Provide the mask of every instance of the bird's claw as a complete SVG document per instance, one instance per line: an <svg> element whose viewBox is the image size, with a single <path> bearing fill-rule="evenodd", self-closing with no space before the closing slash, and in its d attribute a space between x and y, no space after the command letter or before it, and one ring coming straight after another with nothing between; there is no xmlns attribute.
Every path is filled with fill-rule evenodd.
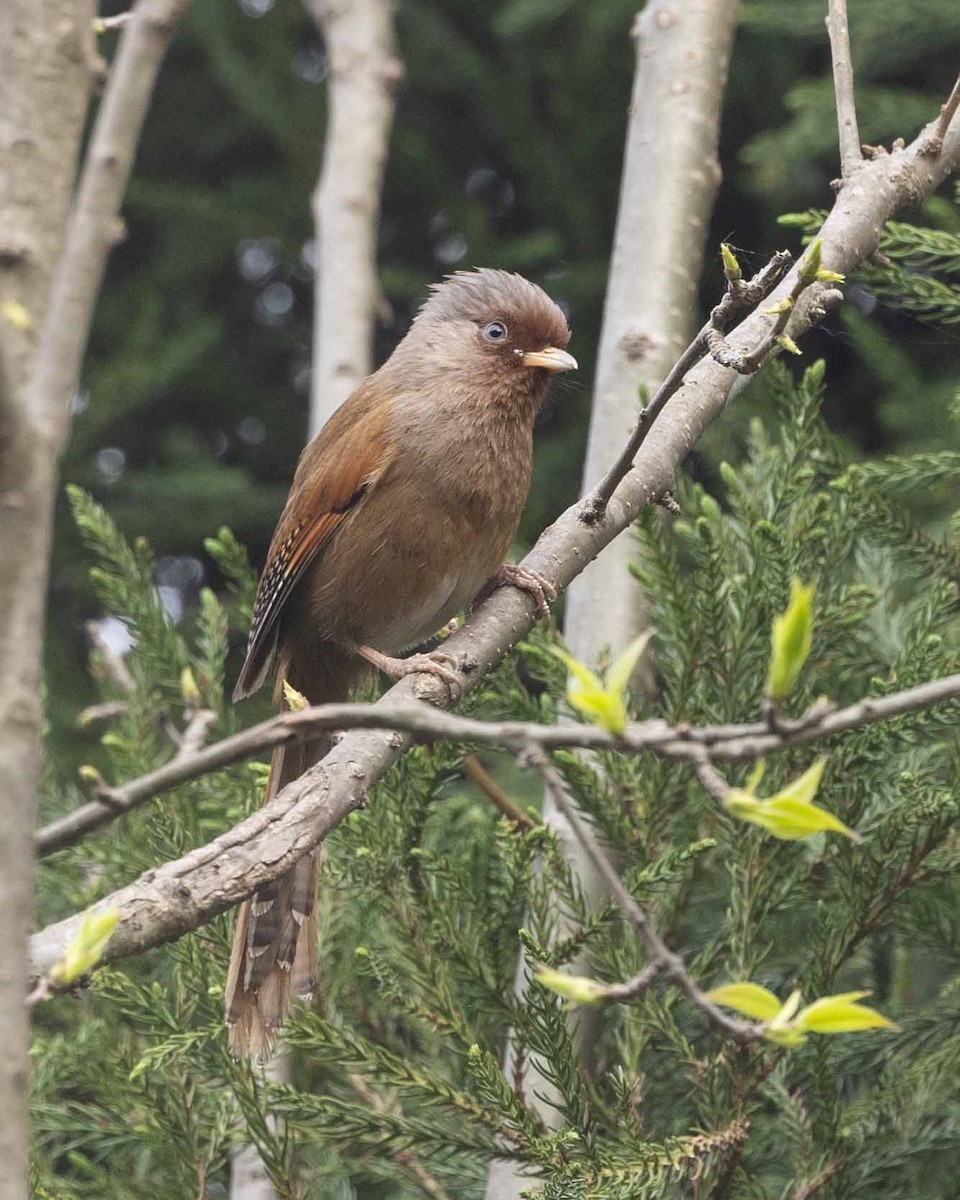
<svg viewBox="0 0 960 1200"><path fill-rule="evenodd" d="M493 580L493 586L514 586L527 593L533 598L539 618L546 628L550 626L550 602L557 599L557 591L549 581L538 572L518 565L504 564Z"/></svg>
<svg viewBox="0 0 960 1200"><path fill-rule="evenodd" d="M462 698L463 686L457 673L458 664L455 657L442 651L435 651L428 653L415 653L404 658L397 658L386 655L367 647L357 647L358 653L374 666L392 679L397 680L413 674L428 674L440 679L449 689L452 702L456 703Z"/></svg>

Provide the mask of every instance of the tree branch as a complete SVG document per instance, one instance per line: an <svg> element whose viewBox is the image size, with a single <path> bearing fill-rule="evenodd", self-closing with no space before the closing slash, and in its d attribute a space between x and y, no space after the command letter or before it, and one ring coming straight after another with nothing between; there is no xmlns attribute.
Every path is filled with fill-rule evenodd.
<svg viewBox="0 0 960 1200"><path fill-rule="evenodd" d="M627 984L615 985L620 994L607 998L632 999L650 984L655 974L661 974L674 983L691 1002L718 1031L739 1042L755 1041L763 1036L762 1025L731 1017L709 999L686 969L682 958L670 950L658 935L648 915L625 887L607 855L567 794L562 779L554 766L539 748L531 748L526 757L541 776L553 799L570 824L578 840L597 869L601 873L618 905L637 932L647 952L651 971L643 971Z"/></svg>
<svg viewBox="0 0 960 1200"><path fill-rule="evenodd" d="M941 107L940 116L935 129L924 147L925 153L935 157L942 152L944 140L960 104L960 74L958 77L948 98Z"/></svg>
<svg viewBox="0 0 960 1200"><path fill-rule="evenodd" d="M760 272L747 282L731 281L723 299L712 311L709 319L683 352L657 390L653 398L640 412L633 433L613 465L584 503L583 520L594 521L601 516L616 488L632 467L638 451L670 398L678 391L689 371L712 349L711 338L719 337L725 345L724 333L729 328L736 313L758 305L781 279L791 260L790 252L778 250ZM714 354L721 365L735 365Z"/></svg>
<svg viewBox="0 0 960 1200"><path fill-rule="evenodd" d="M697 294L710 216L721 177L718 153L720 119L739 0L674 0L669 4L646 0L629 29L636 57L625 134L623 167L597 358L582 490L592 489L621 449L624 433L636 420L640 390L655 390L669 373L679 382L683 372L670 371L695 319ZM592 664L607 647L614 656L640 635L647 623L646 600L628 568L633 548L627 538L610 543L574 582L565 602L564 634L573 655ZM519 1085L527 1105L551 1128L560 1120L559 1095L536 1052L526 1053L511 1030L504 1051L504 1073ZM547 793L542 806L543 822L555 831L565 859L589 908L599 908L608 901L603 884ZM514 1161L496 1160L491 1164L485 1194L488 1200L517 1200L528 1184ZM595 1015L584 1009L572 1015L571 1032L577 1058L586 1062L597 1033ZM645 655L636 673L638 686L653 690L652 656ZM520 955L514 987L526 989L526 967ZM569 923L561 913L554 933L559 940L566 936ZM630 453L619 478L628 470L636 450Z"/></svg>
<svg viewBox="0 0 960 1200"><path fill-rule="evenodd" d="M855 102L854 83L846 0L829 0L826 22L831 47L833 75L835 92L842 179L846 181L863 161Z"/></svg>
<svg viewBox="0 0 960 1200"><path fill-rule="evenodd" d="M262 810L211 843L161 867L101 901L95 908L117 905L121 918L104 957L107 962L138 952L194 928L282 874L366 800L367 792L411 743L408 734L357 729L344 736L323 761L288 786ZM673 473L703 431L722 411L737 374L706 358L690 373L641 448L635 464L615 492L601 520L590 525L581 519L581 504L570 507L540 538L523 565L545 576L558 590L566 587L588 561L633 521L641 509L673 484ZM821 230L824 266L848 273L874 252L883 223L902 205L917 203L943 181L960 159L960 129L950 127L939 157L924 156L920 147L937 125L932 122L910 146L868 162L852 178ZM444 650L457 658L462 689L468 692L528 632L537 617L532 599L513 587L499 588L445 644ZM83 914L77 914L35 934L30 946L34 975L45 974L79 930ZM407 678L390 690L381 705L403 704L414 698L429 699L440 708L450 704L446 688L436 680ZM792 334L796 338L823 316L815 301L824 288L815 283L805 292L795 312ZM755 312L737 330L745 344L755 344L769 325L770 318ZM750 753L763 753L779 734L757 735ZM773 294L789 294L796 281L796 267Z"/></svg>
<svg viewBox="0 0 960 1200"><path fill-rule="evenodd" d="M35 840L40 858L70 846L128 811L179 786L283 744L312 740L319 732L348 730L391 730L420 742L442 741L486 746L519 754L531 745L547 750L566 748L625 753L652 753L669 760L700 763L706 750L714 761L747 761L960 698L960 673L885 696L864 699L839 711L818 702L802 717L793 721L780 719L774 728L767 722L704 726L670 725L658 718L630 725L619 738L594 725L488 722L448 713L427 704L333 704L286 712L205 748L187 747L188 737L202 738L214 715L199 709L188 725L183 745L169 762L145 775L116 787L98 786L98 798L40 829ZM528 826L533 823L507 797L494 800L508 818ZM489 792L489 784L477 776L478 763L467 773Z"/></svg>

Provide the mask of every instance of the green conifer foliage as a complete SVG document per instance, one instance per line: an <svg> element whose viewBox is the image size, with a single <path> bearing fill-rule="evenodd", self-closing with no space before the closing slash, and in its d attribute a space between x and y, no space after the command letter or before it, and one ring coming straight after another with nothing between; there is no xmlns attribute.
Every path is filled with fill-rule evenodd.
<svg viewBox="0 0 960 1200"><path fill-rule="evenodd" d="M281 1197L324 1195L400 1200L424 1194L405 1157L412 1152L455 1200L479 1198L491 1157L522 1162L538 1200L883 1195L935 1200L960 1166L960 933L956 702L770 757L762 787L767 796L829 753L817 800L863 837L857 844L832 834L781 842L733 818L702 789L689 765L613 753L553 760L613 855L626 884L704 988L750 978L783 998L796 986L805 999L866 988L897 1029L811 1039L790 1049L763 1041L740 1049L718 1037L672 986L658 982L633 1003L603 1008L600 1039L590 1064L577 1065L562 999L532 977L541 964L558 969L585 950L593 979L620 982L644 965L636 934L613 905L589 912L551 833L506 822L462 774L463 746L415 748L326 843L321 895L322 980L317 1001L289 1024L292 1082L278 1087L228 1057L220 1010L230 922L224 917L177 942L94 974L89 992L48 1002L37 1009L33 1084L36 1195L124 1199L223 1194L231 1144L254 1142ZM742 459L722 467L715 496L690 482L680 488L681 519L648 510L637 526L636 574L652 603L659 697L632 712L694 722L744 720L759 712L768 672L771 626L797 578L816 582L812 650L793 687L788 709L798 713L823 694L840 703L897 690L955 670L958 556L952 537L918 528L902 500L917 489L957 490L960 459L946 450L855 464L821 418L823 364L813 365L796 384L779 364L765 378L772 420L752 423ZM253 580L242 550L226 530L208 545L234 589L226 604L205 592L193 625L172 627L155 594L150 547L126 543L101 507L77 490L70 496L104 610L124 619L133 638L127 692L103 677L103 694L124 706L105 728L95 765L111 781L134 777L172 754L167 728L188 719L181 672L188 667L223 736L239 719L222 701L229 619L243 628ZM208 838L258 803L262 768L243 764L177 789L40 866L44 917L61 915ZM565 711L565 670L539 631L466 704L473 715L553 722ZM508 1028L558 1091L558 1129L547 1130L500 1071ZM485 752L485 761L523 808L540 789L505 756ZM49 814L77 803L50 779L44 806ZM512 977L522 947L529 976L518 998ZM559 909L572 919L574 935L553 940ZM752 766L724 767L729 783L744 787Z"/></svg>

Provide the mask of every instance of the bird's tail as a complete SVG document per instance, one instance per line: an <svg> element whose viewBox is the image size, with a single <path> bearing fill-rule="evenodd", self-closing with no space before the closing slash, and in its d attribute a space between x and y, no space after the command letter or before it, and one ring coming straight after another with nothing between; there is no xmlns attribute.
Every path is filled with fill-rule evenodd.
<svg viewBox="0 0 960 1200"><path fill-rule="evenodd" d="M320 849L305 855L287 874L258 889L239 909L225 991L225 1013L231 1053L237 1057L267 1057L294 1000L310 1001L317 982L317 932L315 906ZM321 759L331 746L329 737L320 737L309 742L277 747L273 750L264 803ZM343 663L336 664L342 668L329 674L322 689L323 703L346 698L350 689ZM281 660L274 697L283 705L281 698L286 664ZM310 695L311 702L321 702L318 696Z"/></svg>

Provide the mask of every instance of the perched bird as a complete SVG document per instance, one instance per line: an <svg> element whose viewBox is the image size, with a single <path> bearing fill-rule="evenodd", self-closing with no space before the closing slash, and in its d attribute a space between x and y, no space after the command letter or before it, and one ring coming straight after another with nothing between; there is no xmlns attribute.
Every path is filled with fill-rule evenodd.
<svg viewBox="0 0 960 1200"><path fill-rule="evenodd" d="M233 700L252 694L275 665L275 699L282 704L284 680L314 704L345 700L370 664L394 678L420 670L454 679L442 654L394 657L430 638L482 591L507 582L531 591L544 609L550 589L532 572L504 565L531 481L533 424L552 373L577 367L565 348L571 336L563 312L540 288L514 273L486 269L456 273L437 286L386 363L359 386L303 452L259 582L246 656ZM225 994L231 1049L237 1055L267 1053L294 996L309 998L316 975L315 899L317 864L317 855L307 855L284 877L259 889L240 909ZM273 753L265 801L325 754L330 740L321 738L306 745L279 747Z"/></svg>

